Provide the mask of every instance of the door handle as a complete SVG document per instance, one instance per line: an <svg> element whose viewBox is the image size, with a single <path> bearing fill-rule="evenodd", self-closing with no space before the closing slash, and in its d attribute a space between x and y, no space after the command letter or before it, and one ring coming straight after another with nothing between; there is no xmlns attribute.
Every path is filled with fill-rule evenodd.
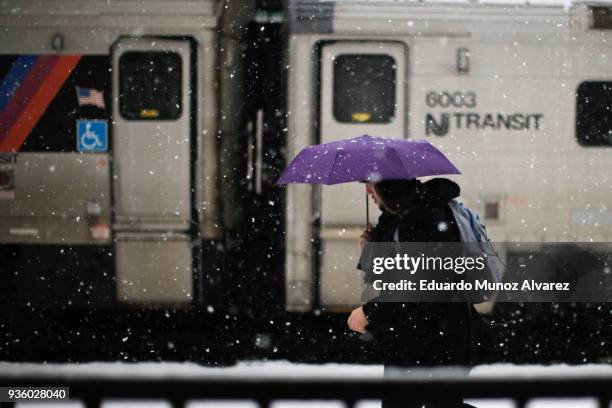
<svg viewBox="0 0 612 408"><path fill-rule="evenodd" d="M256 160L255 161L255 190L256 194L261 194L262 190L262 176L263 154L263 128L264 124L263 119L263 109L259 109L257 112L256 124L255 151Z"/></svg>
<svg viewBox="0 0 612 408"><path fill-rule="evenodd" d="M251 121L248 122L247 127L248 140L247 145L247 171L246 178L248 182L248 187L249 191L255 191L256 194L261 194L262 190L262 177L263 155L263 110L259 109L256 114L255 126Z"/></svg>

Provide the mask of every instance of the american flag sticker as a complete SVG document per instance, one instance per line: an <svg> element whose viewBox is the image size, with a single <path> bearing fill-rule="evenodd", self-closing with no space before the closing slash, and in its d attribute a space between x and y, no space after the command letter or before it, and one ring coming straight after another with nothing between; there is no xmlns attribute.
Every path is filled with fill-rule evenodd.
<svg viewBox="0 0 612 408"><path fill-rule="evenodd" d="M103 92L92 88L78 87L77 85L76 89L77 97L79 106L88 105L92 105L97 107L101 109L105 109L105 105L104 101Z"/></svg>

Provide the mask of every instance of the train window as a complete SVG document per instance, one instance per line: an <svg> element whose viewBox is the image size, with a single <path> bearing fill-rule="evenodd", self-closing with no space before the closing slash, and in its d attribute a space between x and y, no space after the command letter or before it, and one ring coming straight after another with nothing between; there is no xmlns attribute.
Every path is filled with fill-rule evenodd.
<svg viewBox="0 0 612 408"><path fill-rule="evenodd" d="M334 61L333 76L333 113L336 120L343 123L388 123L392 121L395 115L395 101L396 71L394 58L388 55L378 54L344 54L336 57Z"/></svg>
<svg viewBox="0 0 612 408"><path fill-rule="evenodd" d="M181 56L174 52L146 51L125 52L119 59L119 109L123 118L134 120L170 120L180 118L182 111L182 63Z"/></svg>
<svg viewBox="0 0 612 408"><path fill-rule="evenodd" d="M596 29L607 30L612 29L612 8L605 6L594 6L590 8L591 14L590 29Z"/></svg>
<svg viewBox="0 0 612 408"><path fill-rule="evenodd" d="M577 90L576 133L576 138L580 144L590 146L612 146L612 82L594 82L590 81L581 83Z"/></svg>

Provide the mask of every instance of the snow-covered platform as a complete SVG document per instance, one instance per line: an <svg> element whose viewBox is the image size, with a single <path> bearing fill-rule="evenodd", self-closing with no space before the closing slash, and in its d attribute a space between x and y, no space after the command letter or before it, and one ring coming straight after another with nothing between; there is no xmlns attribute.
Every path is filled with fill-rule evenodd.
<svg viewBox="0 0 612 408"><path fill-rule="evenodd" d="M145 379L160 378L220 378L237 379L244 378L267 379L336 379L340 378L353 379L370 379L383 378L383 365L331 364L303 364L286 361L245 361L233 366L225 367L210 367L191 362L143 362L137 363L115 362L101 362L58 364L0 362L0 376L13 378L33 376L52 378L133 378L137 377ZM532 378L536 379L551 378L612 378L612 365L597 364L575 365L527 365L495 364L477 366L472 369L468 377L477 379L512 378ZM424 369L411 371L397 370L394 375L407 376L414 378L455 378L464 376L464 370L442 369Z"/></svg>

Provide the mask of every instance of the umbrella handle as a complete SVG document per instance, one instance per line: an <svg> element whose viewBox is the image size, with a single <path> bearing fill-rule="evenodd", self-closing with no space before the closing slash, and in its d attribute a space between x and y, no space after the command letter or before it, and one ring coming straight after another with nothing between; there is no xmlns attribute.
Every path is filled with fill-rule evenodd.
<svg viewBox="0 0 612 408"><path fill-rule="evenodd" d="M366 224L365 228L367 232L368 229L369 223L369 199L367 191L366 191L365 195L366 213Z"/></svg>

